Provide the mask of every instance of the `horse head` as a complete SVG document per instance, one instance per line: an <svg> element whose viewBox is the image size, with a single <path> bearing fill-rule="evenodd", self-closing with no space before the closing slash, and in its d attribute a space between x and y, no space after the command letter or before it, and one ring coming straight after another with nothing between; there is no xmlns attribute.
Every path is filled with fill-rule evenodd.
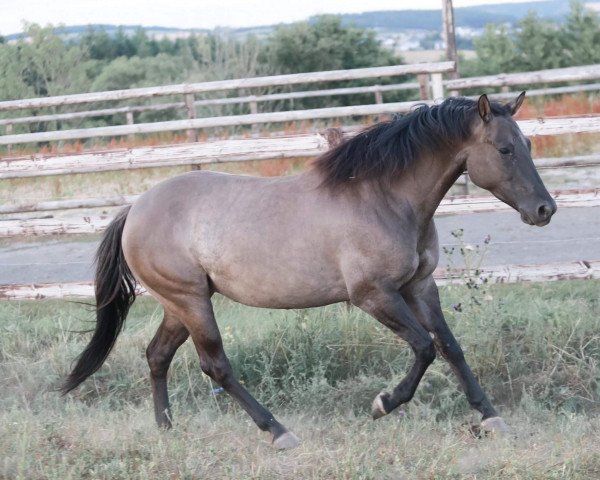
<svg viewBox="0 0 600 480"><path fill-rule="evenodd" d="M519 212L523 221L529 225L543 226L548 224L557 207L542 181L536 169L531 156L531 142L525 137L512 117L517 113L525 97L525 92L522 92L515 101L505 105L491 104L486 95L481 95L477 105L479 114L476 118L476 124L473 129L474 140L464 151L468 173L474 184L489 191L499 199Z"/></svg>

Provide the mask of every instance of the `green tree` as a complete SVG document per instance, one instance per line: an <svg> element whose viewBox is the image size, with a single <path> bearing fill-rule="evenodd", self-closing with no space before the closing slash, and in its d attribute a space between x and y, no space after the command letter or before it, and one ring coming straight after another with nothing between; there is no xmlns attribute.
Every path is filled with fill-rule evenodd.
<svg viewBox="0 0 600 480"><path fill-rule="evenodd" d="M516 29L510 30L503 26L488 25L485 30L483 36L474 41L477 57L474 61L468 61L461 64L462 75L496 74L503 72L526 71L600 63L600 19L595 12L585 8L581 1L572 1L570 13L564 24L557 24L540 18L532 12L520 21Z"/></svg>
<svg viewBox="0 0 600 480"><path fill-rule="evenodd" d="M33 88L25 82L26 74L25 69L25 65L19 61L16 47L8 44L2 44L0 47L0 71L3 73L0 76L0 100L9 100L27 98L36 96Z"/></svg>
<svg viewBox="0 0 600 480"><path fill-rule="evenodd" d="M600 63L600 20L597 13L591 10L585 8L581 2L575 1L571 3L571 11L562 29L562 37L564 45L564 54L569 65L582 65L596 63Z"/></svg>
<svg viewBox="0 0 600 480"><path fill-rule="evenodd" d="M160 54L155 57L142 58L135 56L130 58L124 57L119 57L108 64L94 81L91 87L92 91L115 90L178 83L184 81L187 76L187 70L179 58L164 54Z"/></svg>
<svg viewBox="0 0 600 480"><path fill-rule="evenodd" d="M340 16L326 15L317 17L315 23L301 22L277 28L269 38L267 44L269 59L278 70L283 73L305 72L338 69L348 69L373 66L390 65L399 61L390 50L383 48L375 36L375 32L355 27L343 27Z"/></svg>
<svg viewBox="0 0 600 480"><path fill-rule="evenodd" d="M531 12L526 17L522 19L519 25L520 29L517 34L516 43L518 47L518 53L515 66L518 70L527 71L543 69L558 68L566 66L565 58L563 50L565 46L562 31L556 23L540 19L535 13Z"/></svg>
<svg viewBox="0 0 600 480"><path fill-rule="evenodd" d="M19 65L23 82L29 86L35 96L59 95L70 93L85 91L88 85L88 80L83 65L87 57L85 52L78 46L67 45L60 37L52 26L42 27L35 24L28 24L26 30L26 39L18 41L12 51L15 60Z"/></svg>
<svg viewBox="0 0 600 480"><path fill-rule="evenodd" d="M268 38L266 48L261 57L261 61L272 66L276 73L295 73L391 65L401 63L401 59L390 50L382 46L375 36L375 32L352 26L343 26L340 16L326 15L317 17L313 23L302 22L280 27ZM324 98L310 98L294 101L294 108L313 108L336 105L347 105L357 103L373 103L373 95L355 95ZM322 89L363 85L369 81L354 81L352 82L336 82L298 87L304 89ZM399 100L405 97L403 93L386 94L387 99ZM380 83L389 83L388 79ZM392 80L398 82L397 78Z"/></svg>
<svg viewBox="0 0 600 480"><path fill-rule="evenodd" d="M462 75L466 76L478 74L485 75L513 71L517 68L515 64L518 54L517 47L505 25L497 26L493 24L488 24L485 28L482 36L474 40L474 44L477 54L477 58L470 66L469 63L461 64Z"/></svg>

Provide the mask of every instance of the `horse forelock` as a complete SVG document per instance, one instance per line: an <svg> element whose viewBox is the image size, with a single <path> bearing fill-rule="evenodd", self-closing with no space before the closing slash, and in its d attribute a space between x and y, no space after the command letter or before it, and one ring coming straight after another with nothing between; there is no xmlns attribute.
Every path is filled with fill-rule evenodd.
<svg viewBox="0 0 600 480"><path fill-rule="evenodd" d="M316 159L313 166L322 174L324 186L334 187L366 179L394 179L426 153L434 153L439 150L446 149L466 140L472 134L473 117L478 114L476 101L462 97L452 97L437 105L429 106L424 104L417 107L410 113L403 115L398 114L390 121L378 123L362 131L352 138L345 140ZM492 113L503 116L511 115L506 106L491 101Z"/></svg>

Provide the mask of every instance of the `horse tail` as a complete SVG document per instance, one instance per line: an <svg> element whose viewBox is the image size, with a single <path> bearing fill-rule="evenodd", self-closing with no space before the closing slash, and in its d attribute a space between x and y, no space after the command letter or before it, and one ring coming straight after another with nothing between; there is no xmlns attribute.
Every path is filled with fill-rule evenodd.
<svg viewBox="0 0 600 480"><path fill-rule="evenodd" d="M110 223L105 232L95 257L96 270L95 274L96 324L92 339L78 358L75 366L61 387L61 392L65 394L74 389L101 367L112 349L118 336L121 331L130 307L134 301L136 296L135 290L136 282L123 254L121 239L125 223L130 207L127 207L117 214L116 218Z"/></svg>

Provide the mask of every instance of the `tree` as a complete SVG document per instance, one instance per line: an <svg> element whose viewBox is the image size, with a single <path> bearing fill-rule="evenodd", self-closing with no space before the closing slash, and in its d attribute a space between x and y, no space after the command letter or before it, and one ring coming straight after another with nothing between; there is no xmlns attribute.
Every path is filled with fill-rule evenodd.
<svg viewBox="0 0 600 480"><path fill-rule="evenodd" d="M88 80L83 65L87 57L84 51L77 46L69 46L63 41L52 26L42 27L35 24L28 24L26 30L26 40L19 40L13 53L21 69L22 80L31 88L35 96L60 95L80 91L87 90Z"/></svg>
<svg viewBox="0 0 600 480"><path fill-rule="evenodd" d="M171 84L184 81L187 76L187 70L179 59L165 54L160 54L155 57L142 58L135 56L130 58L124 57L119 57L108 64L94 81L91 87L92 91L99 91L125 89L149 86Z"/></svg>
<svg viewBox="0 0 600 480"><path fill-rule="evenodd" d="M513 71L516 67L515 63L518 55L517 47L505 25L497 26L493 24L488 24L485 28L482 36L473 40L477 54L477 58L472 66L467 63L462 69L462 73L467 76L476 74L487 75Z"/></svg>
<svg viewBox="0 0 600 480"><path fill-rule="evenodd" d="M518 71L526 71L582 65L600 62L600 19L596 13L585 8L581 1L572 1L569 15L563 25L540 19L535 13L530 13L520 21L516 29L509 30L506 26L487 25L482 37L475 39L474 43L478 59L463 64L463 74L474 75Z"/></svg>
<svg viewBox="0 0 600 480"><path fill-rule="evenodd" d="M396 64L398 60L391 50L383 48L377 39L374 32L360 28L343 26L339 16L326 15L317 17L315 23L301 22L277 28L267 41L269 60L277 70L283 73L307 72L337 69L347 69Z"/></svg>
<svg viewBox="0 0 600 480"><path fill-rule="evenodd" d="M563 51L565 47L562 31L556 23L540 19L535 13L531 12L521 20L516 42L518 49L515 67L519 70L526 71L555 68L566 66L566 59Z"/></svg>
<svg viewBox="0 0 600 480"><path fill-rule="evenodd" d="M313 23L301 22L280 27L268 38L266 48L261 59L263 63L268 64L278 73L295 73L391 65L401 63L401 59L390 50L383 47L376 37L375 32L352 26L343 26L340 16L326 15L317 17ZM310 98L294 101L294 107L313 108L336 105L348 105L354 103L373 103L373 95L355 95L326 98ZM366 84L362 81L321 83L301 88L305 89L326 89L341 86L357 86ZM399 92L387 96L396 100L404 99L405 93Z"/></svg>
<svg viewBox="0 0 600 480"><path fill-rule="evenodd" d="M563 30L564 53L567 57L566 61L571 65L582 65L594 63L600 63L600 21L597 13L591 10L585 8L583 4L579 2L571 2L571 11L564 25Z"/></svg>

